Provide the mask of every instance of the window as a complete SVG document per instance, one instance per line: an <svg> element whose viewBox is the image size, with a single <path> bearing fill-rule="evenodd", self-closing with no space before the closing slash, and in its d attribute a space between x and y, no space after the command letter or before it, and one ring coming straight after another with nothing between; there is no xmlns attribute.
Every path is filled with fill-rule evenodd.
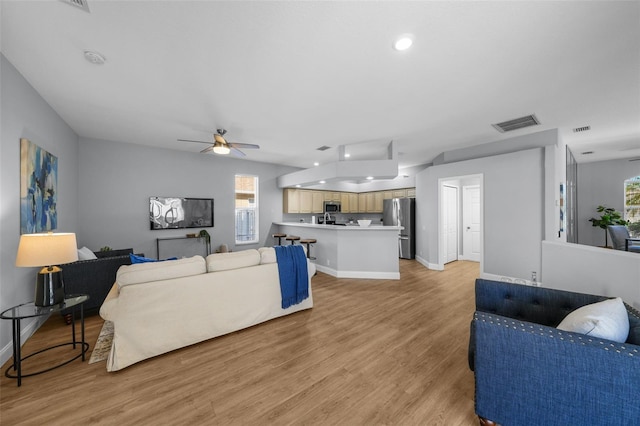
<svg viewBox="0 0 640 426"><path fill-rule="evenodd" d="M258 176L236 175L235 178L235 236L236 244L242 244L257 243L259 234L258 227Z"/></svg>
<svg viewBox="0 0 640 426"><path fill-rule="evenodd" d="M636 238L640 237L640 176L635 177L625 181L625 198L624 217L629 223L628 227L632 237Z"/></svg>

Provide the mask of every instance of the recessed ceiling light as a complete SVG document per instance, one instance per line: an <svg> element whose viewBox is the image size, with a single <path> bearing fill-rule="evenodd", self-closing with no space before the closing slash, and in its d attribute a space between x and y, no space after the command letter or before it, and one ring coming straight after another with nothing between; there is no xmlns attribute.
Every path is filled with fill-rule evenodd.
<svg viewBox="0 0 640 426"><path fill-rule="evenodd" d="M315 166L319 166L319 162L314 162L313 165Z"/></svg>
<svg viewBox="0 0 640 426"><path fill-rule="evenodd" d="M372 180L375 178L372 176L367 176L366 179L368 180Z"/></svg>
<svg viewBox="0 0 640 426"><path fill-rule="evenodd" d="M86 50L84 52L84 56L86 60L92 63L97 65L101 65L105 63L106 62L106 58L98 52Z"/></svg>
<svg viewBox="0 0 640 426"><path fill-rule="evenodd" d="M296 188L300 188L302 186L300 184L296 184L295 186Z"/></svg>
<svg viewBox="0 0 640 426"><path fill-rule="evenodd" d="M406 50L410 48L413 42L412 37L408 35L402 35L404 36L400 36L394 43L393 46L395 50L402 51Z"/></svg>
<svg viewBox="0 0 640 426"><path fill-rule="evenodd" d="M349 158L350 156L350 154L349 153L345 153L344 156L345 158Z"/></svg>
<svg viewBox="0 0 640 426"><path fill-rule="evenodd" d="M323 180L322 180L318 182L321 184L325 184L327 182Z"/></svg>

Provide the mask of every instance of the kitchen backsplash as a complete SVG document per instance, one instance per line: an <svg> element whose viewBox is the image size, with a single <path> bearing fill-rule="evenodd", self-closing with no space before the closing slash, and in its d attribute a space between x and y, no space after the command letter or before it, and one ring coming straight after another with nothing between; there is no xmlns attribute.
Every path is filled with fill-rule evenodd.
<svg viewBox="0 0 640 426"><path fill-rule="evenodd" d="M338 223L347 223L352 219L356 224L358 220L368 219L372 221L372 225L382 225L382 213L338 213L331 215L331 219L334 220ZM312 216L316 216L316 222L318 218L323 218L323 214L285 214L283 216L283 222L298 222L311 223L312 219Z"/></svg>

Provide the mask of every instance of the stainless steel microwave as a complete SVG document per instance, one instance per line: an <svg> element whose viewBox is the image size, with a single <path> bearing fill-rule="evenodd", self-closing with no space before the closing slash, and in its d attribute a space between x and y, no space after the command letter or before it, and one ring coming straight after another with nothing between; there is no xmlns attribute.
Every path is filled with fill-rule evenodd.
<svg viewBox="0 0 640 426"><path fill-rule="evenodd" d="M341 212L341 204L340 202L332 201L325 201L324 204L324 213L337 213Z"/></svg>

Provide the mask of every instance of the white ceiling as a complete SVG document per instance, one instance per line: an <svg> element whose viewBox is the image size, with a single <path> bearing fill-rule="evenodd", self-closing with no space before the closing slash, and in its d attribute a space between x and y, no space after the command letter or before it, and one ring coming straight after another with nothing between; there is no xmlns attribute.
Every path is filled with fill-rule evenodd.
<svg viewBox="0 0 640 426"><path fill-rule="evenodd" d="M211 140L215 128L226 128L229 141L260 144L260 151L246 150L247 159L308 168L315 162L336 161L338 145L351 145L352 160L379 154L391 139L397 143L401 168L426 163L442 152L556 127L580 162L618 158L640 157L640 2L596 1L428 2L248 1L88 1L90 14L61 1L1 1L1 49L5 56L80 136L197 152L205 145L180 142L176 139ZM535 113L542 125L503 134L497 132L491 124ZM413 34L414 46L403 53L391 48L396 37L403 33ZM83 50L95 50L107 58L100 67L84 60ZM590 125L591 131L573 134L572 128ZM334 148L320 153L317 148L324 145ZM584 151L596 151L592 156L580 155Z"/></svg>

